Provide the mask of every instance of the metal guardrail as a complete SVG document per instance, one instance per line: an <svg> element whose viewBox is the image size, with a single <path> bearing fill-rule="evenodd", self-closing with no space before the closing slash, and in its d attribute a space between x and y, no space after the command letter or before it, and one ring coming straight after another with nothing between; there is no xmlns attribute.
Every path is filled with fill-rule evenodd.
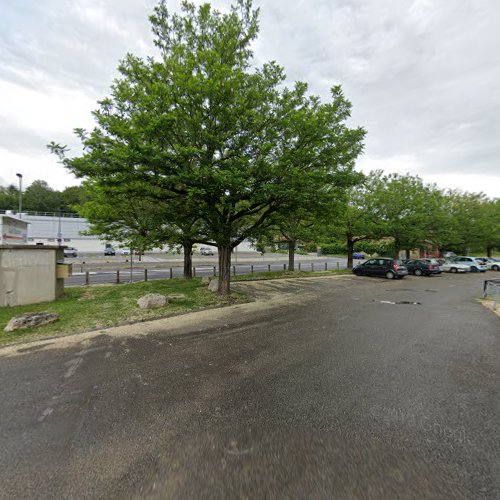
<svg viewBox="0 0 500 500"><path fill-rule="evenodd" d="M499 295L500 297L500 279L489 279L484 281L483 286L483 298L484 298L489 295Z"/></svg>
<svg viewBox="0 0 500 500"><path fill-rule="evenodd" d="M96 284L115 284L164 279L182 278L183 274L183 267L178 266L166 268L138 268L102 271L91 271L87 270L75 273L69 278L65 279L65 286L76 286ZM286 263L276 263L274 264L240 264L231 266L231 273L233 276L240 275L250 275L256 273L261 273L281 271L285 271L289 268ZM342 265L338 262L334 263L322 262L297 262L295 266L296 271L316 272L346 269L346 265ZM193 266L193 277L212 276L218 276L218 266Z"/></svg>
<svg viewBox="0 0 500 500"><path fill-rule="evenodd" d="M483 286L483 299L491 295L493 298L493 310L497 310L497 304L500 299L500 279L490 279L484 281Z"/></svg>
<svg viewBox="0 0 500 500"><path fill-rule="evenodd" d="M68 212L48 212L28 211L24 211L20 212L24 215L33 216L42 216L68 218L83 218L79 215L74 213ZM17 215L19 210L5 210L0 210L0 214L5 215Z"/></svg>

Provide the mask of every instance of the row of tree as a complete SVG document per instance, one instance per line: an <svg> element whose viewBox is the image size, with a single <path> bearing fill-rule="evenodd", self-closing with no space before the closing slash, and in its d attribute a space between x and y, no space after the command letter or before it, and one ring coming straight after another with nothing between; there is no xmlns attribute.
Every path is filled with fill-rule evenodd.
<svg viewBox="0 0 500 500"><path fill-rule="evenodd" d="M88 200L87 191L83 186L76 186L68 187L61 191L56 190L50 187L46 181L42 180L36 180L23 191L22 198L22 210L36 212L75 212L75 207L83 205ZM0 186L0 210L9 210L18 211L19 189L14 185L10 185L6 187Z"/></svg>
<svg viewBox="0 0 500 500"><path fill-rule="evenodd" d="M347 201L338 212L338 216L327 225L326 242L333 237L344 241L349 259L349 267L352 267L352 254L356 244L361 242L387 240L389 252L397 255L404 250L409 258L410 251L416 249L438 250L441 255L446 250L464 254L474 251L485 253L490 256L494 248L500 248L500 199L488 199L484 194L466 193L456 190L443 190L432 184L426 184L418 177L409 175L385 174L379 170L368 174L360 184L347 190Z"/></svg>
<svg viewBox="0 0 500 500"><path fill-rule="evenodd" d="M171 15L162 0L150 18L160 57L141 59L129 54L119 66L121 76L113 83L110 96L102 100L94 114L97 126L92 130L75 129L83 145L83 155L70 156L66 147L52 142L49 147L70 171L84 180L84 188L93 195L78 211L92 222L94 232L142 251L169 243L183 246L185 278L191 277L191 249L194 242L217 246L219 258L219 293L229 294L231 251L244 240L251 240L260 246L288 241L290 269L294 269L294 252L298 242L345 240L351 265L354 245L362 241L390 238L396 251L426 245L464 249L479 242L489 249L499 243L490 235L498 233L498 201L487 200L484 196L442 191L411 176L385 175L378 171L365 176L354 170L355 160L363 150L364 129L346 126L352 107L338 86L333 87L328 103L308 93L307 84L298 81L292 88L286 88L284 70L273 61L251 71L252 54L250 46L258 34L258 11L253 10L251 0L240 0L224 15L206 4L199 7L184 1L181 14ZM492 217L483 216L490 208Z"/></svg>

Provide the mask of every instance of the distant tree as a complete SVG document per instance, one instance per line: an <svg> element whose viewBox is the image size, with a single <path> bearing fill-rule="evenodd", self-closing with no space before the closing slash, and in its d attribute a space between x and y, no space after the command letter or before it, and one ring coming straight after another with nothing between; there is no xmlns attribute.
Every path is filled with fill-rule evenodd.
<svg viewBox="0 0 500 500"><path fill-rule="evenodd" d="M0 210L13 210L18 211L18 197L19 189L14 185L10 185L6 187L0 186Z"/></svg>
<svg viewBox="0 0 500 500"><path fill-rule="evenodd" d="M31 185L27 187L23 194L23 209L27 211L48 212L57 212L62 209L62 201L61 194L57 191L51 188L45 180L35 180Z"/></svg>
<svg viewBox="0 0 500 500"><path fill-rule="evenodd" d="M149 189L141 182L117 186L101 185L87 181L84 188L93 193L92 199L78 207L78 213L89 220L91 224L90 233L98 235L109 240L121 242L126 246L142 252L167 245L179 245L183 247L184 261L184 278L192 279L192 246L201 238L199 221L190 217L185 203L181 206L175 205L175 199L168 202L152 201L150 197L143 195ZM175 223L168 222L175 219ZM183 212L186 216L182 217Z"/></svg>
<svg viewBox="0 0 500 500"><path fill-rule="evenodd" d="M484 246L487 256L491 258L493 249L500 250L500 199L490 199L484 202L483 209L484 218L486 222L486 228L484 242Z"/></svg>
<svg viewBox="0 0 500 500"><path fill-rule="evenodd" d="M68 212L77 212L80 206L89 201L92 197L92 191L88 189L82 185L77 186L73 186L67 187L60 192L60 203L63 211Z"/></svg>
<svg viewBox="0 0 500 500"><path fill-rule="evenodd" d="M378 199L375 194L378 184L372 182L374 177L372 174L365 176L358 174L358 184L348 187L345 191L340 203L338 197L334 197L330 206L330 211L324 228L326 241L342 240L345 244L347 251L347 267L352 270L354 248L357 243L364 241L383 237L388 232L383 220L378 213L379 208L374 203Z"/></svg>

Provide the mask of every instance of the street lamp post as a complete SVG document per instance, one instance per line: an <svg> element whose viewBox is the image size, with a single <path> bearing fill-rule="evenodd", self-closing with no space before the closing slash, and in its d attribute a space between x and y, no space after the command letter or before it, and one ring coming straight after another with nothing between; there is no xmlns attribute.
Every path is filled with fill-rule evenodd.
<svg viewBox="0 0 500 500"><path fill-rule="evenodd" d="M58 246L61 246L62 244L62 238L61 219L61 208L59 208L58 221L58 229L57 238Z"/></svg>
<svg viewBox="0 0 500 500"><path fill-rule="evenodd" d="M19 179L19 184L18 203L18 217L21 218L22 218L22 181L23 175L19 173L16 173L16 175Z"/></svg>

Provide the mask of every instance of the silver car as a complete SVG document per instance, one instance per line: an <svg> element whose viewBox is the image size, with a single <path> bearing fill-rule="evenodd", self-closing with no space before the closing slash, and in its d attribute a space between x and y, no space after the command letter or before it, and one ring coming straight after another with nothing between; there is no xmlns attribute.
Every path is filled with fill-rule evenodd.
<svg viewBox="0 0 500 500"><path fill-rule="evenodd" d="M467 265L470 267L470 272L484 272L488 269L486 265L479 259L474 257L464 256L458 256L453 259L454 262Z"/></svg>

